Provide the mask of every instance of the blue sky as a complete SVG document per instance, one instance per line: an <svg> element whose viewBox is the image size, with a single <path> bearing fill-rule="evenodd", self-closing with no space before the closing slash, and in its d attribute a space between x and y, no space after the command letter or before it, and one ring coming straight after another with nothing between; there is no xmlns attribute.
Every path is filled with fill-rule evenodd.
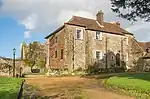
<svg viewBox="0 0 150 99"><path fill-rule="evenodd" d="M20 57L20 44L24 41L28 43L34 41L41 41L39 42L43 43L45 42L44 37L48 34L44 33L33 33L32 37L30 38L24 38L24 33L25 29L23 25L19 25L17 22L17 21L10 17L4 16L0 16L0 56L10 57L11 59L12 55L12 49L15 48L16 48L16 56L19 57Z"/></svg>
<svg viewBox="0 0 150 99"><path fill-rule="evenodd" d="M0 0L0 2L2 1L2 5L0 7L0 56L11 57L12 57L12 49L14 48L18 49L16 53L17 57L20 57L20 47L21 43L25 41L25 42L29 43L33 41L39 41L43 44L45 42L44 37L46 36L59 26L70 19L74 15L88 18L92 18L95 19L96 13L101 9L104 13L104 20L108 22L115 22L119 21L121 25L121 27L125 29L134 34L137 40L140 41L150 41L150 22L144 22L140 20L132 25L131 22L130 22L126 20L116 17L116 13L113 13L111 9L111 5L110 0L5 0Z"/></svg>

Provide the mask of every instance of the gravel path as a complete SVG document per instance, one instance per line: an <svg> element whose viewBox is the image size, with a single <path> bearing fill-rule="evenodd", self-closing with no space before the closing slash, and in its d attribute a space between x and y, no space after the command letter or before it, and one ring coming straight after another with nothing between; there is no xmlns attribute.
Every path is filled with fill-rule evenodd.
<svg viewBox="0 0 150 99"><path fill-rule="evenodd" d="M36 99L38 98L35 98L36 96L39 97L38 99L137 99L135 98L134 98L117 94L109 91L105 89L100 87L97 81L98 80L92 79L83 78L77 77L53 77L49 78L45 77L39 77L35 78L26 78L25 81L25 85L26 93L24 90L24 96L31 95L32 95L32 98L29 99ZM31 86L28 85L32 85L33 87L32 89ZM29 89L31 90L33 91L29 91ZM29 98L25 98L23 99L27 99ZM35 89L37 90L34 90ZM31 92L33 93L30 93Z"/></svg>

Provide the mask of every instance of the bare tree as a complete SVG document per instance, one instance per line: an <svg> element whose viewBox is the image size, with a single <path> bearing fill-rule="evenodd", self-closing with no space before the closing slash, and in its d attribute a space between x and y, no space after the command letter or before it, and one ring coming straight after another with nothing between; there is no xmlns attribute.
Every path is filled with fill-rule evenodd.
<svg viewBox="0 0 150 99"><path fill-rule="evenodd" d="M150 21L150 0L111 0L112 7L112 11L116 12L117 13L119 17L121 17L130 21L137 21L138 19L142 19L146 21Z"/></svg>

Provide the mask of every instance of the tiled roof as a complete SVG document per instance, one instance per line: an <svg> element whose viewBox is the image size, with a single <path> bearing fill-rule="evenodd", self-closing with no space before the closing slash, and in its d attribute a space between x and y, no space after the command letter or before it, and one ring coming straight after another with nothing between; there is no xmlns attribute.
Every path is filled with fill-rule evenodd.
<svg viewBox="0 0 150 99"><path fill-rule="evenodd" d="M146 53L145 54L142 58L145 59L150 59L150 50L149 52L150 46L150 42L138 42L139 44ZM148 52L147 53L147 51L148 51Z"/></svg>
<svg viewBox="0 0 150 99"><path fill-rule="evenodd" d="M150 59L150 53L147 53L141 58L146 59Z"/></svg>
<svg viewBox="0 0 150 99"><path fill-rule="evenodd" d="M64 28L64 25L58 28L52 33L45 37L45 39L47 39L51 36L58 32Z"/></svg>
<svg viewBox="0 0 150 99"><path fill-rule="evenodd" d="M139 42L140 46L146 51L149 47L150 49L150 42Z"/></svg>
<svg viewBox="0 0 150 99"><path fill-rule="evenodd" d="M71 20L70 20L66 23L65 24L75 25L84 27L89 30L95 30L99 31L97 30L109 33L121 35L128 34L133 35L133 34L127 31L114 23L110 23L106 22L103 23L103 26L99 24L97 20L86 18L81 17L77 16L73 16ZM54 34L59 31L63 28L64 28L64 25L62 26L46 37L45 37L46 39L53 35Z"/></svg>
<svg viewBox="0 0 150 99"><path fill-rule="evenodd" d="M68 20L67 24L77 25L86 27L86 29L93 30L98 30L111 33L123 35L124 34L129 34L134 35L130 33L114 23L112 23L104 22L103 26L98 23L97 20L85 18L76 16L72 16L74 17L69 21Z"/></svg>

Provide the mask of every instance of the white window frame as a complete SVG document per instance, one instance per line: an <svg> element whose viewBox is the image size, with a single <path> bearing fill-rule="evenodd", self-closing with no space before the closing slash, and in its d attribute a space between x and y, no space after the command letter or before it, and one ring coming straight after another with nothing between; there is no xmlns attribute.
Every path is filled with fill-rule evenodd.
<svg viewBox="0 0 150 99"><path fill-rule="evenodd" d="M126 53L126 61L128 61L129 55L130 54Z"/></svg>
<svg viewBox="0 0 150 99"><path fill-rule="evenodd" d="M95 53L97 61L98 60L104 59L103 58L103 52L99 51L96 51ZM99 58L97 58L97 53L99 53Z"/></svg>
<svg viewBox="0 0 150 99"><path fill-rule="evenodd" d="M95 34L95 39L98 40L102 40L102 32L98 31L96 31ZM98 35L98 33L99 33L99 34Z"/></svg>
<svg viewBox="0 0 150 99"><path fill-rule="evenodd" d="M78 28L76 30L76 39L78 40L82 40L83 38L83 30ZM78 31L80 30L79 35L79 39L78 36Z"/></svg>

